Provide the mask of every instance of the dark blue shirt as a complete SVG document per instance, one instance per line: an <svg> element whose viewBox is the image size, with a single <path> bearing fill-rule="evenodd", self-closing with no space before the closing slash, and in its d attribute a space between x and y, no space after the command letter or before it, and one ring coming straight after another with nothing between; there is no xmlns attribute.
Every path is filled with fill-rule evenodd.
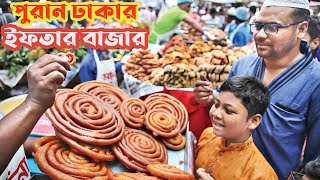
<svg viewBox="0 0 320 180"><path fill-rule="evenodd" d="M312 58L311 50L309 49L308 53L288 68L267 86L271 96L271 101L264 115L260 125L253 132L253 136L254 142L258 148L274 169L280 180L286 180L290 172L298 167L303 145L307 137L307 142L304 157L304 164L320 155L320 89L320 63ZM250 54L235 62L230 73L229 77L240 75L251 75L263 81L264 67L263 59L256 54Z"/></svg>

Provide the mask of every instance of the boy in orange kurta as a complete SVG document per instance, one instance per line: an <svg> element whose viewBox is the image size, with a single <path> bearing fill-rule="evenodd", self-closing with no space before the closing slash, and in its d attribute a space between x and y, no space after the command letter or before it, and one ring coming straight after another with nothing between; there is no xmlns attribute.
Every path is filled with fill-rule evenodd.
<svg viewBox="0 0 320 180"><path fill-rule="evenodd" d="M241 179L255 180L256 179L267 179L269 180L278 179L276 174L272 168L254 144L251 134L251 130L254 130L261 122L262 116L269 104L270 98L267 89L257 80L253 77L245 76L237 76L226 80L221 87L219 95L215 98L215 102L210 111L210 118L213 127L208 128L203 131L196 148L196 159L195 164L198 169L197 173L200 179L228 180Z"/></svg>

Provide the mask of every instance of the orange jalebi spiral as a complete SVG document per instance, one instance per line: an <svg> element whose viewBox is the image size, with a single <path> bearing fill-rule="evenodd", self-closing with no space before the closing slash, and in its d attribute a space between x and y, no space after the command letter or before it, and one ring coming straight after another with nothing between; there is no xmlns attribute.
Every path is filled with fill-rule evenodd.
<svg viewBox="0 0 320 180"><path fill-rule="evenodd" d="M46 115L53 125L58 131L71 139L88 144L100 146L109 145L113 144L121 140L124 132L124 123L122 118L119 113L105 103L93 96L89 94L79 91L69 89L57 90L56 97L54 105L46 111Z"/></svg>
<svg viewBox="0 0 320 180"><path fill-rule="evenodd" d="M123 101L129 97L126 93L116 86L110 83L105 82L101 81L90 81L79 84L73 89L78 90L85 92L87 92L97 97L110 105L115 109L118 111L120 110L120 106L122 101Z"/></svg>
<svg viewBox="0 0 320 180"><path fill-rule="evenodd" d="M64 144L53 138L49 140L47 139L43 140L42 138L38 139L40 145L35 149L34 158L40 170L49 176L53 179L61 180L94 179L105 179L112 178L112 172L110 168L103 162L95 162L87 157L82 155L77 154L72 151Z"/></svg>
<svg viewBox="0 0 320 180"><path fill-rule="evenodd" d="M133 129L126 127L124 136L122 140L115 145L114 145L112 149L114 153L117 157L119 161L123 164L129 169L135 170L139 172L147 172L146 166L151 163L167 163L168 159L167 149L165 147L162 143L155 139L150 135L140 130Z"/></svg>
<svg viewBox="0 0 320 180"><path fill-rule="evenodd" d="M162 138L162 142L164 143L167 148L177 151L182 149L184 148L186 144L186 140L182 134L180 132L177 136L170 138Z"/></svg>
<svg viewBox="0 0 320 180"><path fill-rule="evenodd" d="M147 112L147 108L145 103L141 100L136 98L128 98L122 102L120 109L120 113L126 125L133 128L139 128L143 126L144 125L145 117Z"/></svg>
<svg viewBox="0 0 320 180"><path fill-rule="evenodd" d="M74 53L73 53L69 51L71 50L67 49L66 48L65 53L58 53L57 56L60 56L65 57L65 55L68 59L68 63L71 65L72 65L76 62L76 58Z"/></svg>
<svg viewBox="0 0 320 180"><path fill-rule="evenodd" d="M183 133L186 129L188 122L188 113L184 105L178 100L174 97L170 95L162 93L156 93L149 96L145 99L145 102L147 105L148 110L157 109L161 109L171 114L180 121L180 132Z"/></svg>
<svg viewBox="0 0 320 180"><path fill-rule="evenodd" d="M75 150L80 154L86 155L90 157L94 160L99 161L111 161L115 160L115 156L111 150L106 147L90 145L88 144L82 143L78 141L73 140L65 136L58 131L56 131L56 136L65 143L72 147L70 148Z"/></svg>
<svg viewBox="0 0 320 180"><path fill-rule="evenodd" d="M113 180L162 180L159 178L154 176L150 176L144 173L136 173L120 172L122 173L113 174Z"/></svg>
<svg viewBox="0 0 320 180"><path fill-rule="evenodd" d="M196 178L191 174L186 172L179 169L174 166L173 166L166 164L160 163L156 163L158 164L150 164L146 167L150 174L151 174L154 176L155 176L166 179L175 180L193 180Z"/></svg>
<svg viewBox="0 0 320 180"><path fill-rule="evenodd" d="M174 116L169 113L168 113L162 109L154 109L147 112L146 117L145 124L148 130L152 131L152 132L154 136L166 137L167 138L174 137L178 135L179 132L180 134L180 123Z"/></svg>

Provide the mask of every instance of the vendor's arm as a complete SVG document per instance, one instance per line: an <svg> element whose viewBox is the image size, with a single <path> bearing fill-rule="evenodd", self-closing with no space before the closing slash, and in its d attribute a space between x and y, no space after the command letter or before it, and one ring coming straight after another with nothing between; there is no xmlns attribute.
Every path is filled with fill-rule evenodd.
<svg viewBox="0 0 320 180"><path fill-rule="evenodd" d="M201 32L203 35L204 31L200 25L200 24L195 21L192 17L188 16L186 17L182 20L191 26L196 30L199 32Z"/></svg>
<svg viewBox="0 0 320 180"><path fill-rule="evenodd" d="M68 69L70 71L70 66L67 61L67 57L60 57L53 55L44 55L34 64L28 69L28 89L29 93L25 101L20 105L4 117L0 122L0 175L2 173L16 152L28 137L34 126L47 109L53 105L55 98L56 91L59 85L61 85L65 78Z"/></svg>

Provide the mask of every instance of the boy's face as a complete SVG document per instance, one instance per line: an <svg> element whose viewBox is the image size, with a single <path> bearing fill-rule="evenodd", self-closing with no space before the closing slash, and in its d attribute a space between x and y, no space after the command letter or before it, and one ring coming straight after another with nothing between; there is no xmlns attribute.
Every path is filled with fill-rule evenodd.
<svg viewBox="0 0 320 180"><path fill-rule="evenodd" d="M215 102L210 111L210 116L213 128L213 133L216 135L230 140L230 142L241 142L245 141L250 133L250 129L249 127L252 123L251 117L248 121L248 111L242 103L241 99L237 98L232 92L222 91L216 99Z"/></svg>

